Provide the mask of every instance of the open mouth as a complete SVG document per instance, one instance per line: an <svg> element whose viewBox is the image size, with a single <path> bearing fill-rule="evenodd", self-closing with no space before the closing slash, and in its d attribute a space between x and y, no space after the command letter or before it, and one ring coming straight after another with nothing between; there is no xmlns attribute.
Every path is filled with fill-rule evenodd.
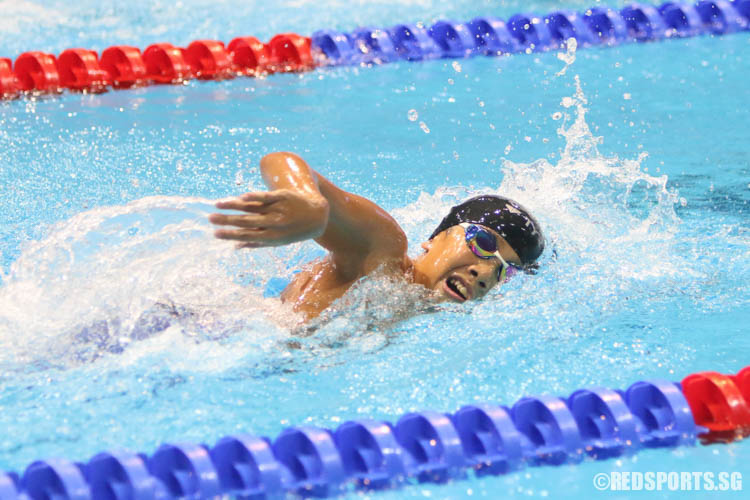
<svg viewBox="0 0 750 500"><path fill-rule="evenodd" d="M455 276L451 276L445 280L445 287L450 295L462 302L468 300L470 296L469 290L466 284L459 278Z"/></svg>

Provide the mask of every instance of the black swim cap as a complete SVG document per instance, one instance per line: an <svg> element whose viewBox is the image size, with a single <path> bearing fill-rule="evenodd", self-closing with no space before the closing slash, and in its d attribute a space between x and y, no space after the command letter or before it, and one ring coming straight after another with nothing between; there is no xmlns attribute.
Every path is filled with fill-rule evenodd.
<svg viewBox="0 0 750 500"><path fill-rule="evenodd" d="M490 195L480 195L453 207L429 238L431 239L441 232L451 227L465 222L479 224L494 230L503 237L520 258L524 267L530 266L542 253L544 249L544 238L538 222L528 211L516 202L507 198Z"/></svg>

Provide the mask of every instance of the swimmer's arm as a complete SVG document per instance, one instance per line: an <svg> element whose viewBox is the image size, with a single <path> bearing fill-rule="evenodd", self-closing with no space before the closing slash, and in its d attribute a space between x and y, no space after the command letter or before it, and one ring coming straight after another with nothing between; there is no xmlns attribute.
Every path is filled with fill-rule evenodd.
<svg viewBox="0 0 750 500"><path fill-rule="evenodd" d="M216 213L209 216L209 220L215 225L235 227L233 229L217 229L214 234L217 238L238 241L239 247L250 248L287 245L294 242L317 238L324 233L329 215L329 204L318 188L314 172L300 159L291 155L287 157L282 153L273 153L261 159L261 170L265 182L270 190L246 193L236 198L217 202L216 207L222 209L237 210L245 213L237 215Z"/></svg>
<svg viewBox="0 0 750 500"><path fill-rule="evenodd" d="M311 238L331 252L334 262L341 273L352 279L367 273L388 259L402 266L406 257L407 240L404 233L394 219L380 207L365 198L342 190L309 167L300 157L291 153L280 152L267 155L261 161L262 177L269 188L268 192L248 193L236 199L217 203L217 207L249 212L241 215L212 214L210 220L215 224L239 227L235 230L220 229L215 233L218 238L239 241L243 247L277 246Z"/></svg>
<svg viewBox="0 0 750 500"><path fill-rule="evenodd" d="M318 182L319 190L329 202L330 213L325 232L314 241L330 251L337 266L341 268L349 268L349 272L357 277L368 273L385 262L401 268L405 267L408 242L405 234L396 221L383 209L368 199L341 189L315 171Z"/></svg>

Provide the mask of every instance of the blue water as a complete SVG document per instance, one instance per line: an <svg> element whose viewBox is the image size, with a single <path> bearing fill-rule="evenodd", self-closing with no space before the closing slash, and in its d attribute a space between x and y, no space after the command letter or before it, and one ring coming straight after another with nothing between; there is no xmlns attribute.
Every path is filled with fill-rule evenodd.
<svg viewBox="0 0 750 500"><path fill-rule="evenodd" d="M511 404L524 394L567 394L588 384L622 388L644 377L679 380L688 373L709 369L731 373L748 364L750 311L750 184L748 90L750 35L743 33L719 38L708 37L578 51L569 67L554 53L315 71L311 73L112 92L97 96L72 95L0 104L0 441L0 470L21 470L35 458L58 456L84 461L99 450L124 447L149 453L166 441L214 442L221 436L240 431L274 436L286 426L308 424L334 428L346 420L365 416L393 420L405 412L427 408L448 411L479 400ZM230 245L213 239L206 218L215 199L262 187L256 167L263 153L293 149L339 186L371 198L394 214L409 235L413 256L450 206L474 193L498 192L522 201L543 224L549 243L540 274L516 278L482 302L399 320L419 299L419 289L376 278L364 281L319 322L311 336L301 337L293 314L272 298L300 265L322 253L311 243L281 249L235 252ZM6 2L0 45L8 57L32 48L56 52L77 45L100 49L114 43L146 44L166 40L182 45L195 38L255 35L266 39L278 31L342 28L492 13L505 16L529 7L546 13L561 5L553 2L452 2L335 2L323 10L314 1L272 6L259 2L130 2L126 5ZM641 452L636 456L575 466L531 468L504 477L460 480L447 485L415 485L371 498L542 496L579 498L597 495L591 480L601 470L742 471L750 479L750 446L744 443ZM154 314L155 302L170 302L185 312L166 329L145 338L133 334ZM290 337L302 343L300 351L287 348ZM579 9L589 4L570 2L563 6Z"/></svg>

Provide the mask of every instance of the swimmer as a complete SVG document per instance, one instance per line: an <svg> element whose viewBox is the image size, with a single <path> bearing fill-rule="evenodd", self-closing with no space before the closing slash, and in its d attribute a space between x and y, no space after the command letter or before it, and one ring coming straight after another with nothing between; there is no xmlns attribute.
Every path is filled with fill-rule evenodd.
<svg viewBox="0 0 750 500"><path fill-rule="evenodd" d="M403 230L389 214L370 200L342 190L314 170L299 156L286 152L274 152L262 158L260 164L263 179L270 191L246 193L236 198L217 202L218 209L244 212L240 214L213 213L209 217L210 222L220 227L214 233L218 239L237 241L237 248L273 247L311 239L330 252L323 258L309 263L282 292L281 299L307 319L316 317L349 289L357 280L378 270L427 287L438 301L464 302L481 299L495 286L504 282L516 271L533 272L545 245L539 223L522 207L510 199L489 195L478 196L453 207L422 247L425 252L412 260L407 254L407 239Z"/></svg>

